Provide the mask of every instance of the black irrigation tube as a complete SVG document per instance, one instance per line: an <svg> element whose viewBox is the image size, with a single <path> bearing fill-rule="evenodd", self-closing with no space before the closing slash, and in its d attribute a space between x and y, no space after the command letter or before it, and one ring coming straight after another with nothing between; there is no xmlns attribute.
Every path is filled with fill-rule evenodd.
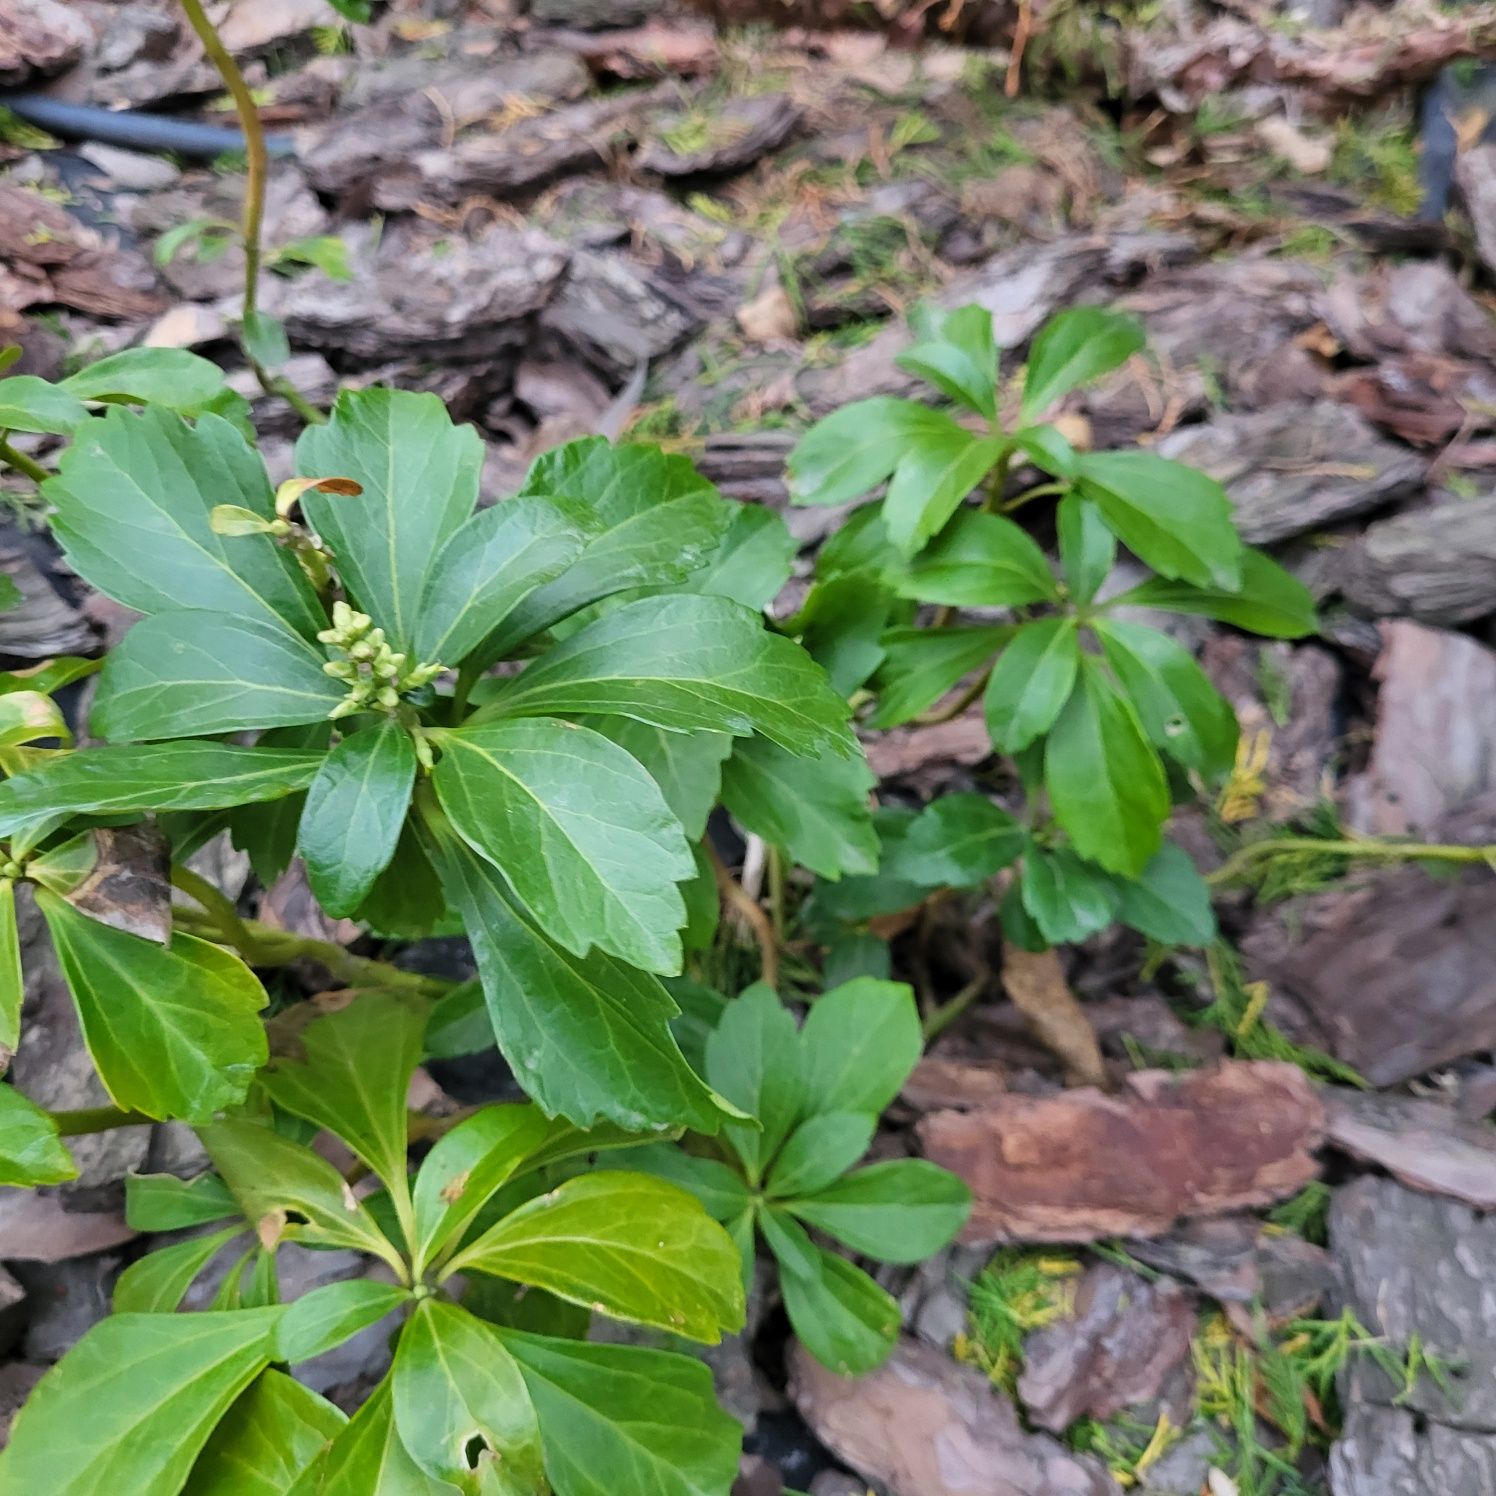
<svg viewBox="0 0 1496 1496"><path fill-rule="evenodd" d="M83 139L143 151L165 151L205 159L245 148L244 136L237 127L210 125L147 112L113 110L98 106L65 102L39 92L0 92L0 105L25 121L64 138ZM267 151L273 156L294 155L294 144L288 135L266 134Z"/></svg>

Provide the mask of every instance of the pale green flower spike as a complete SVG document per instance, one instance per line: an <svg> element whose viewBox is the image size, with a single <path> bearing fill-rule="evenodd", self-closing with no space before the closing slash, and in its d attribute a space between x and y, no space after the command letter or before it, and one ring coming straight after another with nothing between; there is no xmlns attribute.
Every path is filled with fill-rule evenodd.
<svg viewBox="0 0 1496 1496"><path fill-rule="evenodd" d="M393 715L403 694L430 683L446 670L443 664L432 661L407 668L407 654L391 651L382 629L374 625L369 615L353 610L344 600L333 602L332 626L319 632L317 638L342 655L326 662L322 668L329 676L349 683L349 695L329 712L329 718L334 720L364 711L380 710Z"/></svg>

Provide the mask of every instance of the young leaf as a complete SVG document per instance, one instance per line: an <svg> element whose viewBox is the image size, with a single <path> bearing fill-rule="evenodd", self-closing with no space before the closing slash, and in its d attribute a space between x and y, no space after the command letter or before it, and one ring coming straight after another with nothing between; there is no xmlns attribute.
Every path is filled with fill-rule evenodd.
<svg viewBox="0 0 1496 1496"><path fill-rule="evenodd" d="M1010 755L1025 748L1053 727L1073 689L1082 658L1075 623L1071 618L1045 618L1021 625L998 658L986 689L984 700L987 722L994 746Z"/></svg>
<svg viewBox="0 0 1496 1496"><path fill-rule="evenodd" d="M547 1475L558 1496L712 1496L727 1489L735 1476L742 1436L740 1426L717 1406L709 1369L694 1358L636 1347L584 1343L505 1330L499 1336L518 1364L539 1417Z"/></svg>
<svg viewBox="0 0 1496 1496"><path fill-rule="evenodd" d="M1060 311L1047 322L1033 340L1026 367L1020 419L1025 426L1031 424L1063 395L1119 367L1146 345L1143 329L1132 317L1099 307L1080 307Z"/></svg>
<svg viewBox="0 0 1496 1496"><path fill-rule="evenodd" d="M15 885L12 879L0 879L0 1051L8 1058L13 1056L19 1043L22 1009L25 993L15 902Z"/></svg>
<svg viewBox="0 0 1496 1496"><path fill-rule="evenodd" d="M225 1184L217 1175L210 1172L185 1180L170 1174L126 1175L126 1221L138 1232L166 1232L240 1217L240 1208Z"/></svg>
<svg viewBox="0 0 1496 1496"><path fill-rule="evenodd" d="M309 723L324 719L346 694L346 686L323 673L324 654L282 625L209 612L165 612L139 621L108 656L92 707L91 729L112 742L131 742Z"/></svg>
<svg viewBox="0 0 1496 1496"><path fill-rule="evenodd" d="M421 1300L401 1335L392 1374L395 1424L402 1443L416 1463L431 1476L446 1480L475 1496L496 1488L509 1496L542 1496L546 1488L537 1416L518 1368L495 1329L459 1307L433 1298Z"/></svg>
<svg viewBox="0 0 1496 1496"><path fill-rule="evenodd" d="M174 932L168 949L90 918L50 892L38 889L36 895L78 1010L84 1039L114 1104L159 1119L207 1120L216 1110L242 1101L255 1071L267 1058L265 1034L257 1015L267 998L257 978L237 957L194 937Z"/></svg>
<svg viewBox="0 0 1496 1496"><path fill-rule="evenodd" d="M393 1377L386 1377L332 1441L325 1455L312 1463L285 1496L465 1496L458 1486L431 1478L412 1460L396 1432L392 1391Z"/></svg>
<svg viewBox="0 0 1496 1496"><path fill-rule="evenodd" d="M341 918L355 912L393 857L406 816L417 768L415 747L405 725L389 717L344 737L326 758L309 788L297 833L297 849L305 862L310 888L328 914Z"/></svg>
<svg viewBox="0 0 1496 1496"><path fill-rule="evenodd" d="M555 580L536 590L484 643L474 657L485 663L505 656L526 639L593 602L634 587L680 585L713 557L735 511L686 458L642 444L612 445L603 437L574 441L539 457L528 472L519 497L541 495L572 502L599 530L573 564Z"/></svg>
<svg viewBox="0 0 1496 1496"><path fill-rule="evenodd" d="M274 799L305 788L315 775L324 755L319 751L276 750L203 742L168 742L149 746L87 749L63 754L0 784L0 836L15 836L62 814L121 814L144 811L213 809Z"/></svg>
<svg viewBox="0 0 1496 1496"><path fill-rule="evenodd" d="M632 756L597 732L561 720L537 717L496 721L444 735L433 780L441 805L455 829L474 849L497 866L543 930L572 954L584 955L594 946L642 969L673 974L681 968L680 930L686 912L677 884L693 876L694 864L683 832L655 783Z"/></svg>
<svg viewBox="0 0 1496 1496"><path fill-rule="evenodd" d="M1010 627L972 627L946 628L899 627L885 631L880 640L885 657L871 683L878 696L878 707L867 724L878 731L907 722L932 706L966 676L988 662L1014 632Z"/></svg>
<svg viewBox="0 0 1496 1496"><path fill-rule="evenodd" d="M580 555L588 537L579 514L548 498L515 499L480 510L455 531L435 557L421 596L415 631L415 650L419 660L444 662L455 668L509 618L536 589L560 576Z"/></svg>
<svg viewBox="0 0 1496 1496"><path fill-rule="evenodd" d="M1115 562L1117 544L1115 534L1107 525L1096 505L1074 493L1067 493L1059 502L1056 513L1061 564L1072 601L1081 605L1090 602L1110 573Z"/></svg>
<svg viewBox="0 0 1496 1496"><path fill-rule="evenodd" d="M1084 861L1066 848L1047 849L1035 847L1026 855L1020 885L1023 905L1048 944L1077 943L1109 924L1116 913L1117 895L1113 880L1099 868Z"/></svg>
<svg viewBox="0 0 1496 1496"><path fill-rule="evenodd" d="M357 1200L337 1169L308 1147L247 1118L227 1118L198 1129L201 1140L262 1242L274 1243L286 1229L288 1212L306 1222L297 1226L297 1238L314 1245L343 1246L374 1255L396 1266L399 1260L366 1207Z"/></svg>
<svg viewBox="0 0 1496 1496"><path fill-rule="evenodd" d="M232 1403L269 1362L268 1337L280 1313L278 1309L220 1313L115 1315L94 1326L43 1379L23 1406L0 1460L0 1492L7 1496L33 1496L42 1492L128 1492L130 1496L178 1496L201 1449Z"/></svg>
<svg viewBox="0 0 1496 1496"><path fill-rule="evenodd" d="M89 412L79 399L62 386L32 375L20 375L0 380L0 430L69 436L89 419Z"/></svg>
<svg viewBox="0 0 1496 1496"><path fill-rule="evenodd" d="M728 1124L723 1132L754 1183L758 1181L799 1116L805 1100L799 1040L794 1017L768 985L757 982L728 1004L706 1044L706 1073L713 1086L732 1103L756 1120L758 1127Z"/></svg>
<svg viewBox="0 0 1496 1496"><path fill-rule="evenodd" d="M698 842L705 832L707 818L720 794L723 763L733 751L734 740L729 733L670 731L622 716L604 715L581 718L581 724L603 735L635 757L658 786L672 812L680 822L688 840Z"/></svg>
<svg viewBox="0 0 1496 1496"><path fill-rule="evenodd" d="M76 1177L78 1170L73 1158L59 1136L56 1124L50 1115L9 1084L0 1084L0 1186L35 1186L59 1183Z"/></svg>
<svg viewBox="0 0 1496 1496"><path fill-rule="evenodd" d="M678 1008L657 979L598 951L578 958L550 941L522 917L501 874L447 830L432 851L444 888L472 941L495 1034L522 1087L544 1111L563 1115L584 1128L604 1116L635 1132L685 1125L704 1132L716 1132L723 1117L716 1097L687 1066L668 1027Z"/></svg>
<svg viewBox="0 0 1496 1496"><path fill-rule="evenodd" d="M351 597L384 628L392 650L410 651L424 588L440 549L475 510L484 445L473 427L455 425L440 399L434 394L376 388L340 393L327 424L308 426L296 444L296 465L301 474L347 477L362 485L362 495L352 498L310 492L301 500L304 513L331 550Z"/></svg>
<svg viewBox="0 0 1496 1496"><path fill-rule="evenodd" d="M1200 947L1208 946L1216 937L1217 929L1208 886L1185 851L1172 843L1163 844L1136 880L1118 880L1117 916L1123 923L1164 944Z"/></svg>
<svg viewBox="0 0 1496 1496"><path fill-rule="evenodd" d="M58 386L80 400L125 401L164 407L184 414L196 415L223 393L225 387L223 371L208 359L184 349L142 346L126 349L93 362L62 381Z"/></svg>
<svg viewBox="0 0 1496 1496"><path fill-rule="evenodd" d="M1198 470L1146 451L1118 451L1082 454L1078 464L1078 491L1097 505L1107 524L1140 560L1165 577L1179 579L1200 586L1236 590L1242 583L1242 545L1233 523L1229 498L1220 483Z"/></svg>
<svg viewBox="0 0 1496 1496"><path fill-rule="evenodd" d="M880 1114L901 1088L922 1052L922 1034L912 991L908 985L861 978L829 991L813 1003L800 1033L806 1102L812 1114L846 1111Z"/></svg>
<svg viewBox="0 0 1496 1496"><path fill-rule="evenodd" d="M285 1496L348 1422L346 1416L330 1402L284 1373L268 1368L241 1394L212 1434L192 1470L181 1496Z"/></svg>
<svg viewBox="0 0 1496 1496"><path fill-rule="evenodd" d="M116 1281L112 1303L114 1313L172 1313L176 1311L190 1286L221 1248L244 1231L244 1224L240 1222L207 1235L195 1237L156 1249L127 1267Z"/></svg>
<svg viewBox="0 0 1496 1496"><path fill-rule="evenodd" d="M284 324L273 316L256 308L243 318L240 329L244 352L253 362L272 373L282 370L291 357L291 350Z"/></svg>
<svg viewBox="0 0 1496 1496"><path fill-rule="evenodd" d="M1240 589L1196 586L1154 578L1110 601L1110 606L1131 605L1212 618L1247 631L1276 638L1300 638L1314 633L1318 626L1312 593L1295 577L1262 552L1247 547L1243 555Z"/></svg>
<svg viewBox="0 0 1496 1496"><path fill-rule="evenodd" d="M897 1337L901 1317L896 1301L864 1272L836 1254L817 1248L821 1270L818 1277L784 1274L781 1278L781 1291L792 1328L809 1353L840 1376L856 1376L873 1370L886 1359Z"/></svg>
<svg viewBox="0 0 1496 1496"><path fill-rule="evenodd" d="M267 535L226 538L213 532L209 517L214 506L229 502L273 520L273 494L260 458L228 421L206 414L192 424L159 407L136 412L114 407L100 420L90 420L60 459L58 476L44 484L44 495L55 508L53 529L75 571L99 590L141 613L193 609L240 615L268 624L283 624L310 640L327 622L312 588L297 562Z"/></svg>
<svg viewBox="0 0 1496 1496"><path fill-rule="evenodd" d="M345 1006L313 1019L299 1034L304 1061L277 1060L260 1081L276 1105L339 1136L391 1189L404 1189L407 1173L407 1095L412 1075L421 1061L426 1013L422 1006L392 992L373 990L359 994Z"/></svg>
<svg viewBox="0 0 1496 1496"><path fill-rule="evenodd" d="M1153 627L1105 618L1094 625L1106 659L1129 697L1151 742L1181 764L1211 779L1228 773L1234 763L1239 730L1235 713L1197 662L1182 646Z"/></svg>
<svg viewBox="0 0 1496 1496"><path fill-rule="evenodd" d="M911 565L900 585L901 595L927 602L953 606L1010 607L1055 600L1059 592L1042 550L1015 522L1000 516L971 511L962 513Z"/></svg>
<svg viewBox="0 0 1496 1496"><path fill-rule="evenodd" d="M1012 863L1025 850L1029 840L1027 831L1011 814L982 794L960 793L940 797L925 808L908 829L897 853L896 870L903 876L928 887L952 886L961 887L980 883Z"/></svg>
<svg viewBox="0 0 1496 1496"><path fill-rule="evenodd" d="M1136 878L1159 848L1162 838L1161 828L1169 812L1169 794L1162 766L1131 707L1106 677L1099 663L1089 658L1083 664L1078 687L1070 697L1046 743L1044 763L1045 782L1057 820L1069 835L1076 851L1110 871Z"/></svg>
<svg viewBox="0 0 1496 1496"><path fill-rule="evenodd" d="M910 317L922 340L895 358L896 365L923 378L949 397L991 420L996 419L996 385L998 354L994 338L991 313L979 305L966 305L940 316L928 314Z"/></svg>
<svg viewBox="0 0 1496 1496"><path fill-rule="evenodd" d="M798 644L765 630L757 617L725 599L671 595L629 602L599 617L502 686L472 721L504 716L545 716L576 713L616 713L676 731L715 730L741 735L758 731L792 752L814 754L825 748L851 755L855 742L846 725L850 710Z"/></svg>
<svg viewBox="0 0 1496 1496"><path fill-rule="evenodd" d="M1006 444L1003 438L975 436L948 417L942 417L942 425L922 432L904 453L889 485L883 508L883 521L893 545L905 555L911 555L940 532L965 499L1002 457Z"/></svg>
<svg viewBox="0 0 1496 1496"><path fill-rule="evenodd" d="M877 868L878 843L868 800L877 780L862 757L848 758L825 753L815 758L794 755L767 739L754 737L738 741L722 775L722 802L744 829L785 850L793 861L826 878L873 873Z"/></svg>
<svg viewBox="0 0 1496 1496"><path fill-rule="evenodd" d="M959 1177L923 1159L897 1159L873 1164L835 1181L811 1196L790 1201L786 1208L804 1221L824 1231L866 1256L891 1263L916 1263L947 1246L970 1214L971 1193Z"/></svg>
<svg viewBox="0 0 1496 1496"><path fill-rule="evenodd" d="M767 1180L767 1193L771 1198L790 1199L814 1194L830 1185L863 1156L871 1142L877 1119L873 1114L854 1112L830 1112L811 1117L794 1130L777 1158Z"/></svg>
<svg viewBox="0 0 1496 1496"><path fill-rule="evenodd" d="M881 397L846 405L809 428L788 457L787 472L792 500L796 505L827 505L843 503L866 493L887 481L914 442L930 434L948 431L954 424L946 414L914 401Z"/></svg>
<svg viewBox="0 0 1496 1496"><path fill-rule="evenodd" d="M775 1205L761 1206L758 1212L758 1225L767 1246L779 1265L781 1280L800 1279L815 1281L821 1277L821 1266L817 1248L803 1228L785 1210Z"/></svg>
<svg viewBox="0 0 1496 1496"><path fill-rule="evenodd" d="M908 611L881 582L865 574L840 574L815 581L799 611L784 626L785 631L799 636L801 645L825 670L834 690L848 697L871 676L883 660L882 635L892 613Z"/></svg>
<svg viewBox="0 0 1496 1496"><path fill-rule="evenodd" d="M447 1272L476 1271L531 1284L615 1318L647 1325L711 1344L744 1325L744 1308L737 1252L730 1239L690 1195L665 1181L642 1174L599 1172L574 1178L512 1212L455 1257Z"/></svg>
<svg viewBox="0 0 1496 1496"><path fill-rule="evenodd" d="M310 1291L286 1307L273 1335L274 1359L289 1365L296 1365L326 1353L396 1310L411 1297L405 1288L356 1277L323 1285Z"/></svg>

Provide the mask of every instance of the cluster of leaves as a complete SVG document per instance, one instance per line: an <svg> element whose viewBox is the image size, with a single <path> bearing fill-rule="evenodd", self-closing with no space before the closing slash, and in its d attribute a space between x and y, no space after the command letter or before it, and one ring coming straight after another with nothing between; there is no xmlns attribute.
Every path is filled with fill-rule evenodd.
<svg viewBox="0 0 1496 1496"><path fill-rule="evenodd" d="M804 1228L813 1227L863 1256L886 1263L914 1264L947 1245L967 1218L971 1193L958 1177L923 1159L895 1159L854 1168L870 1147L879 1118L921 1056L921 1027L910 987L863 977L817 997L801 1026L771 988L755 984L728 1006L704 1043L705 1078L752 1120L727 1124L716 1138L698 1138L699 1153L657 1144L630 1153L629 1163L674 1180L726 1226L740 1253L744 1285L750 1285L759 1238L778 1264L781 1293L793 1330L809 1352L840 1375L862 1374L884 1361L901 1325L898 1304L866 1272L813 1241Z"/></svg>
<svg viewBox="0 0 1496 1496"><path fill-rule="evenodd" d="M262 1073L247 1112L199 1128L215 1170L187 1183L165 1174L129 1180L129 1221L144 1231L194 1227L194 1233L139 1260L117 1282L114 1316L94 1328L43 1380L22 1411L0 1461L0 1491L10 1496L111 1489L137 1496L412 1496L423 1493L685 1496L726 1489L736 1471L740 1429L716 1407L706 1366L681 1354L581 1341L591 1312L709 1343L742 1326L744 1309L735 1244L688 1193L652 1175L590 1167L592 1154L632 1139L615 1128L585 1132L527 1105L487 1106L450 1127L409 1177L406 1091L422 1053L425 1011L391 994L370 993L279 1038L294 1051ZM285 1372L384 1322L395 1340L392 1368L351 1420ZM282 1242L365 1253L380 1270L317 1287L289 1304L280 1303L275 1254ZM359 1193L308 1141L319 1128L342 1140L379 1187ZM196 1277L229 1248L233 1257L208 1311L175 1314Z"/></svg>

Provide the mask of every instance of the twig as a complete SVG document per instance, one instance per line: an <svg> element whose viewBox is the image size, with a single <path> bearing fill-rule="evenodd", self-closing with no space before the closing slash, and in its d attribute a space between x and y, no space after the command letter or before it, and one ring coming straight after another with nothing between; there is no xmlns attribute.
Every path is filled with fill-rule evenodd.
<svg viewBox="0 0 1496 1496"><path fill-rule="evenodd" d="M1022 63L1027 44L1033 28L1032 0L1019 0L1017 17L1006 71L1004 93L1010 99L1017 96L1021 82Z"/></svg>
<svg viewBox="0 0 1496 1496"><path fill-rule="evenodd" d="M53 475L48 470L26 454L16 449L6 437L0 437L0 458L9 466L40 484Z"/></svg>
<svg viewBox="0 0 1496 1496"><path fill-rule="evenodd" d="M742 889L710 841L705 846L722 902L739 916L748 927L759 949L763 981L776 989L779 981L779 950L772 923L760 905Z"/></svg>
<svg viewBox="0 0 1496 1496"><path fill-rule="evenodd" d="M1496 844L1480 846L1383 841L1368 839L1325 840L1309 837L1285 837L1265 840L1239 849L1205 879L1211 886L1218 886L1240 878L1254 862L1274 856L1304 852L1352 858L1399 861L1435 860L1456 863L1483 863L1496 868Z"/></svg>

